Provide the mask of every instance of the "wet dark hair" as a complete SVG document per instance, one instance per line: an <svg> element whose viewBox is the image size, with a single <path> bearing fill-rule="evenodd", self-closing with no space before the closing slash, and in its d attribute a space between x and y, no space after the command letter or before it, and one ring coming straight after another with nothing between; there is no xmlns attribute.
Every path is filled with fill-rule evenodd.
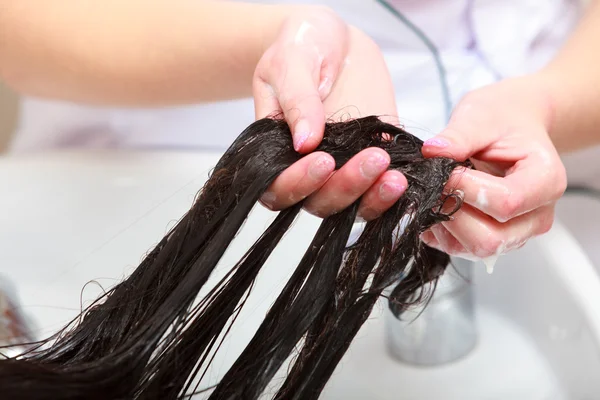
<svg viewBox="0 0 600 400"><path fill-rule="evenodd" d="M262 118L248 127L221 157L191 209L145 258L129 277L111 289L55 336L35 344L20 356L0 360L0 391L3 399L185 399L201 384L204 373L240 311L262 267L302 209L302 202L282 211L234 267L202 299L197 296L258 200L278 175L301 157L294 149L286 121ZM202 392L208 399L257 399L286 360L295 352L285 380L273 397L277 399L316 399L383 291L395 285L388 296L391 309L398 317L411 304L428 300L431 294L427 284L436 282L450 261L447 255L424 245L419 235L437 222L448 220L461 203L460 197L443 191L452 171L462 164L447 158L424 158L421 153L422 140L373 116L360 119L327 124L324 138L318 149L333 155L338 169L362 149L375 146L390 153L390 168L403 172L408 181L408 190L382 217L367 223L355 243L347 245L360 201L323 220L309 247L253 337L217 385ZM453 211L441 207L452 197Z"/></svg>

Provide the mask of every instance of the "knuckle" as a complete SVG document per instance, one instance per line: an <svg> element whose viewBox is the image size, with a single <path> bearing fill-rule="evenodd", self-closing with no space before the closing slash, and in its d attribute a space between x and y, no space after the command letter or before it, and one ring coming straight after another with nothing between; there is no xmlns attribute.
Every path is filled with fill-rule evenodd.
<svg viewBox="0 0 600 400"><path fill-rule="evenodd" d="M540 165L540 171L548 172L543 174L544 187L550 188L545 193L549 196L548 200L553 201L559 199L564 193L567 188L567 171L562 161L556 151L540 150L538 153L541 160Z"/></svg>
<svg viewBox="0 0 600 400"><path fill-rule="evenodd" d="M505 222L509 220L514 217L522 210L525 203L525 196L521 193L515 191L508 193L502 206L500 210L499 218L498 218L500 222Z"/></svg>
<svg viewBox="0 0 600 400"><path fill-rule="evenodd" d="M555 185L556 191L553 199L558 199L563 195L567 188L568 181L567 180L567 174L564 166L561 161L559 167L556 173L555 181Z"/></svg>
<svg viewBox="0 0 600 400"><path fill-rule="evenodd" d="M504 244L504 240L500 237L498 235L492 234L477 243L473 252L477 257L483 258L492 256L498 254Z"/></svg>
<svg viewBox="0 0 600 400"><path fill-rule="evenodd" d="M544 216L540 218L539 222L539 226L537 232L539 235L544 234L550 231L554 223L554 214L553 212L549 212Z"/></svg>

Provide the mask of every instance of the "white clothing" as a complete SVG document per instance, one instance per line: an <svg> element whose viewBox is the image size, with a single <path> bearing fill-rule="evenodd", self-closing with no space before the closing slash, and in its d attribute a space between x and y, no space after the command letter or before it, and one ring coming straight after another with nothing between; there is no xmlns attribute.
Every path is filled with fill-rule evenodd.
<svg viewBox="0 0 600 400"><path fill-rule="evenodd" d="M468 91L499 79L536 70L552 57L579 19L583 6L579 0L389 0L392 5L423 31L439 50L446 70L453 104ZM108 147L212 148L225 149L254 118L252 99L247 99L202 105L156 109L133 110L109 108L99 108L27 98L23 100L20 125L12 148L14 152L65 146ZM375 0L250 0L261 3L314 3L329 5L350 23L358 27L375 39L382 49L389 67L396 91L400 119L411 132L422 137L431 136L443 128L446 121L439 76L432 55L421 40L410 29L388 10ZM592 158L598 154L591 150Z"/></svg>

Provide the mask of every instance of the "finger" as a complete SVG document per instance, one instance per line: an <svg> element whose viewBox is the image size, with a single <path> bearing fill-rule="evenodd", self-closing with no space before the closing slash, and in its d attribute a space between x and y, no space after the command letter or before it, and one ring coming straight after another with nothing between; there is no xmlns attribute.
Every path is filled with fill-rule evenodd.
<svg viewBox="0 0 600 400"><path fill-rule="evenodd" d="M263 205L272 210L280 210L291 206L304 199L317 190L324 184L334 171L335 167L335 162L332 156L323 152L315 152L304 157L285 170L280 176L278 176L269 188L263 195L260 200Z"/></svg>
<svg viewBox="0 0 600 400"><path fill-rule="evenodd" d="M274 59L271 67L260 72L264 75L259 75L259 79L271 86L279 107L292 132L294 147L298 152L305 153L314 150L322 139L325 122L325 111L322 99L318 89L321 78L321 63L314 57L299 51L294 53L283 52Z"/></svg>
<svg viewBox="0 0 600 400"><path fill-rule="evenodd" d="M338 212L347 207L363 195L378 179L388 168L390 161L389 155L384 150L377 148L369 148L360 152L350 160L328 180L326 184L317 192L308 198L305 204L306 210L315 215L322 217Z"/></svg>
<svg viewBox="0 0 600 400"><path fill-rule="evenodd" d="M420 238L424 243L430 247L434 248L441 251L445 251L441 248L441 245L437 239L431 229L426 231L421 234Z"/></svg>
<svg viewBox="0 0 600 400"><path fill-rule="evenodd" d="M302 153L310 152L316 148L321 141L324 133L325 119L325 110L320 95L317 90L316 84L309 80L307 76L299 76L289 79L291 82L285 84L279 93L278 99L286 120L290 126L292 133L295 150Z"/></svg>
<svg viewBox="0 0 600 400"><path fill-rule="evenodd" d="M456 212L454 220L441 223L463 246L468 252L480 258L484 258L501 254L520 247L530 238L547 232L552 226L554 215L554 204L542 207L504 223L500 223L494 219L474 208L466 205Z"/></svg>
<svg viewBox="0 0 600 400"><path fill-rule="evenodd" d="M369 221L377 218L388 209L400 198L407 188L407 181L403 174L398 171L392 170L388 170L372 185L362 197L361 204L359 208L358 215L365 220Z"/></svg>
<svg viewBox="0 0 600 400"><path fill-rule="evenodd" d="M322 101L324 101L331 92L334 84L338 77L341 68L343 64L343 57L340 55L329 57L325 57L321 69L319 83L318 88L318 92Z"/></svg>
<svg viewBox="0 0 600 400"><path fill-rule="evenodd" d="M463 161L485 148L496 139L497 132L494 128L495 124L488 109L484 108L476 102L472 102L467 99L462 101L453 112L447 127L439 134L432 138L425 141L423 145L422 151L425 157L445 156L459 161Z"/></svg>
<svg viewBox="0 0 600 400"><path fill-rule="evenodd" d="M436 239L439 243L442 250L443 251L450 255L460 256L468 253L462 244L441 224L435 224L431 229L432 232Z"/></svg>
<svg viewBox="0 0 600 400"><path fill-rule="evenodd" d="M443 252L453 257L456 257L471 261L479 261L480 259L474 256L467 251L463 246L459 244L456 248L448 249L448 244L443 244L437 239L441 235L448 235L454 239L452 240L457 240L444 228L439 224L429 229L421 235L421 240L426 244L431 247ZM440 228L439 230L436 228Z"/></svg>
<svg viewBox="0 0 600 400"><path fill-rule="evenodd" d="M518 162L510 173L504 177L498 177L479 171L473 170L459 169L453 173L447 185L448 190L459 189L464 192L464 202L489 215L500 222L505 222L511 219L529 212L541 206L555 201L561 197L567 187L566 174L561 162L557 159L553 162L542 156L533 153L527 158Z"/></svg>

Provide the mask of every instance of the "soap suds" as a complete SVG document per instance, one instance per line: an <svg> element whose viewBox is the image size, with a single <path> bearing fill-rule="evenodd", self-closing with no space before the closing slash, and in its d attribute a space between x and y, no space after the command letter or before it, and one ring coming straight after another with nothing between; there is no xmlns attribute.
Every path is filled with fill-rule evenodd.
<svg viewBox="0 0 600 400"><path fill-rule="evenodd" d="M477 194L476 203L479 208L483 208L487 207L488 203L487 195L486 193L486 189L481 187Z"/></svg>
<svg viewBox="0 0 600 400"><path fill-rule="evenodd" d="M485 264L487 273L492 274L496 263L500 256L505 254L510 251L520 248L528 241L526 240L521 240L514 238L512 238L507 241L502 241L494 254L490 256L482 258L481 261Z"/></svg>
<svg viewBox="0 0 600 400"><path fill-rule="evenodd" d="M481 261L485 265L487 273L491 275L500 256L522 247L527 243L527 239L521 239L513 237L507 240L502 240L494 253L486 257L482 257L471 253L451 253L452 256L470 261L477 262ZM483 198L485 198L485 192L483 192ZM481 200L478 195L478 203Z"/></svg>
<svg viewBox="0 0 600 400"><path fill-rule="evenodd" d="M483 258L482 259L483 263L485 264L487 273L491 275L493 273L494 267L499 257L499 255L495 255Z"/></svg>

